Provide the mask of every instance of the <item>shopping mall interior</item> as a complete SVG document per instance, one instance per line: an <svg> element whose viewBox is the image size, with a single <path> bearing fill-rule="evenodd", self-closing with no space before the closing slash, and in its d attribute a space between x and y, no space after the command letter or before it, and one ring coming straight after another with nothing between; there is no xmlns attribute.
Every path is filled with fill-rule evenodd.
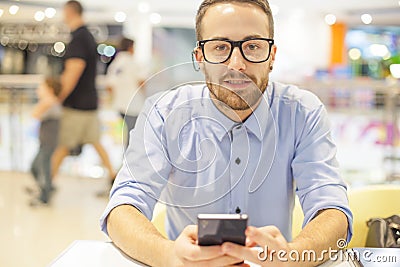
<svg viewBox="0 0 400 267"><path fill-rule="evenodd" d="M400 196L400 74L400 0L343 0L329 1L307 0L299 1L269 0L275 21L275 40L277 54L270 80L297 85L316 94L327 107L341 173L351 192L374 186L397 188L397 196ZM36 185L29 169L39 148L39 122L31 117L32 110L38 101L36 90L46 76L60 74L63 70L63 58L70 39L70 33L63 21L63 0L0 0L0 241L0 266L46 266L56 259L74 240L90 240L109 241L108 237L100 230L99 219L108 201L108 197L99 197L98 192L109 189L108 180L110 174L102 165L99 157L92 146L85 144L80 152L70 154L63 162L58 175L53 178L54 190L50 204L44 205L30 205ZM201 74L193 70L191 53L196 44L194 25L196 11L202 0L175 0L167 1L145 0L80 0L85 9L84 19L97 44L98 55L96 85L99 98L99 116L101 123L101 141L115 170L119 169L123 160L124 135L122 118L112 105L112 97L107 89L106 72L118 52L118 43L122 35L135 41L135 59L146 72L144 86L147 98L155 93L173 88L181 84L205 79ZM395 212L389 210L389 214L378 214L375 216L388 216Z"/></svg>

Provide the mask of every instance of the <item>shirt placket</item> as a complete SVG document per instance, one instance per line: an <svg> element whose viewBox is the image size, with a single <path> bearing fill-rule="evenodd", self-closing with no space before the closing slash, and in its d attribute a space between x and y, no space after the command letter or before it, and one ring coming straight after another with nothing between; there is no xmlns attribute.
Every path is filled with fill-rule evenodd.
<svg viewBox="0 0 400 267"><path fill-rule="evenodd" d="M230 193L231 197L231 204L230 211L233 213L245 213L246 207L246 191L245 180L244 176L248 164L249 156L249 138L247 134L246 128L241 124L240 124L233 127L231 132L232 142L231 150L230 169L230 177L231 189Z"/></svg>

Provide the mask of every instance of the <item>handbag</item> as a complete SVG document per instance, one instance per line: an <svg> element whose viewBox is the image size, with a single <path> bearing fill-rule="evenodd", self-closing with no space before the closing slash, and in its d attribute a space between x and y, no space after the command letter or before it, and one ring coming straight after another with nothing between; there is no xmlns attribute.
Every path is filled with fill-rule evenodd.
<svg viewBox="0 0 400 267"><path fill-rule="evenodd" d="M372 218L366 222L369 228L367 236L366 245L364 246L369 247L394 248L400 248L400 215L395 215L385 218Z"/></svg>

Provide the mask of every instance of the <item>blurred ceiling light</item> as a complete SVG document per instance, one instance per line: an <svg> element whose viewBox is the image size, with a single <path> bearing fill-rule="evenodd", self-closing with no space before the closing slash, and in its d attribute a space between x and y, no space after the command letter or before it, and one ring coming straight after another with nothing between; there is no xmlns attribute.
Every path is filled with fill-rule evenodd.
<svg viewBox="0 0 400 267"><path fill-rule="evenodd" d="M150 10L150 5L146 2L141 2L138 4L138 8L139 12L144 13L148 13Z"/></svg>
<svg viewBox="0 0 400 267"><path fill-rule="evenodd" d="M104 55L101 55L100 58L101 62L105 63L106 64L110 62L111 60L111 58Z"/></svg>
<svg viewBox="0 0 400 267"><path fill-rule="evenodd" d="M400 79L400 64L391 64L389 68L390 68L391 75L395 78Z"/></svg>
<svg viewBox="0 0 400 267"><path fill-rule="evenodd" d="M112 46L106 46L104 49L104 55L108 57L110 57L114 56L115 52L116 54L116 49Z"/></svg>
<svg viewBox="0 0 400 267"><path fill-rule="evenodd" d="M357 48L353 48L349 50L348 54L350 59L353 60L357 60L361 58L361 51Z"/></svg>
<svg viewBox="0 0 400 267"><path fill-rule="evenodd" d="M114 20L117 22L121 23L125 21L127 16L126 13L125 13L121 11L117 12L116 12L114 16Z"/></svg>
<svg viewBox="0 0 400 267"><path fill-rule="evenodd" d="M3 9L0 9L0 17L3 15L4 11Z"/></svg>
<svg viewBox="0 0 400 267"><path fill-rule="evenodd" d="M53 47L55 52L58 52L56 53L60 54L65 51L65 47L66 48L64 43L62 42L56 42Z"/></svg>
<svg viewBox="0 0 400 267"><path fill-rule="evenodd" d="M100 44L97 46L97 50L98 54L103 55L104 55L104 50L107 45L105 44Z"/></svg>
<svg viewBox="0 0 400 267"><path fill-rule="evenodd" d="M34 19L39 22L44 20L45 16L45 13L42 11L37 11L34 16Z"/></svg>
<svg viewBox="0 0 400 267"><path fill-rule="evenodd" d="M372 16L369 14L363 14L362 16L361 14L361 19L363 23L368 25L369 24L372 22Z"/></svg>
<svg viewBox="0 0 400 267"><path fill-rule="evenodd" d="M8 45L10 40L9 37L5 36L0 39L0 44L4 46L7 46Z"/></svg>
<svg viewBox="0 0 400 267"><path fill-rule="evenodd" d="M33 42L30 42L28 46L28 50L32 52L36 52L38 48L38 44Z"/></svg>
<svg viewBox="0 0 400 267"><path fill-rule="evenodd" d="M382 58L383 60L387 60L391 58L391 56L392 56L390 52L388 50L388 53L384 56Z"/></svg>
<svg viewBox="0 0 400 267"><path fill-rule="evenodd" d="M390 53L386 45L380 44L373 44L369 46L369 49L372 55L376 57L380 57L382 58L386 56Z"/></svg>
<svg viewBox="0 0 400 267"><path fill-rule="evenodd" d="M279 6L275 5L276 4L271 4L270 6L272 13L273 16L276 16L279 12Z"/></svg>
<svg viewBox="0 0 400 267"><path fill-rule="evenodd" d="M150 22L155 25L160 23L162 18L160 14L156 13L152 13L151 15L150 13Z"/></svg>
<svg viewBox="0 0 400 267"><path fill-rule="evenodd" d="M18 14L17 13L19 9L19 6L15 5L13 5L9 7L9 13L12 15Z"/></svg>
<svg viewBox="0 0 400 267"><path fill-rule="evenodd" d="M29 42L28 44L28 41L24 40L20 40L18 44L18 48L21 50L25 50L28 46Z"/></svg>
<svg viewBox="0 0 400 267"><path fill-rule="evenodd" d="M335 24L337 19L335 15L331 14L327 14L325 17L325 22L329 25L333 25Z"/></svg>
<svg viewBox="0 0 400 267"><path fill-rule="evenodd" d="M56 9L49 7L50 8L46 8L45 11L45 16L48 18L53 18L56 14L57 10L56 12Z"/></svg>

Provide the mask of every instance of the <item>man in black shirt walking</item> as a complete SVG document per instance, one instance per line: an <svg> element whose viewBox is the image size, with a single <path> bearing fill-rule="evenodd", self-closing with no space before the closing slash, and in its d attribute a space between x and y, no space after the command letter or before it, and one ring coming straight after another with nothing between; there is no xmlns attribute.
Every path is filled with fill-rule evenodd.
<svg viewBox="0 0 400 267"><path fill-rule="evenodd" d="M104 165L108 170L111 179L112 181L115 175L108 156L100 142L100 124L97 111L98 105L98 98L95 83L97 58L96 43L92 35L85 26L82 16L83 10L82 5L77 1L68 1L64 7L64 16L65 22L72 32L72 38L66 50L64 66L64 70L61 76L62 90L59 96L60 102L63 102L63 114L61 120L59 140L59 144L52 158L52 170L53 178L57 173L59 168L64 158L69 154L69 150L83 144L92 144L99 155Z"/></svg>

